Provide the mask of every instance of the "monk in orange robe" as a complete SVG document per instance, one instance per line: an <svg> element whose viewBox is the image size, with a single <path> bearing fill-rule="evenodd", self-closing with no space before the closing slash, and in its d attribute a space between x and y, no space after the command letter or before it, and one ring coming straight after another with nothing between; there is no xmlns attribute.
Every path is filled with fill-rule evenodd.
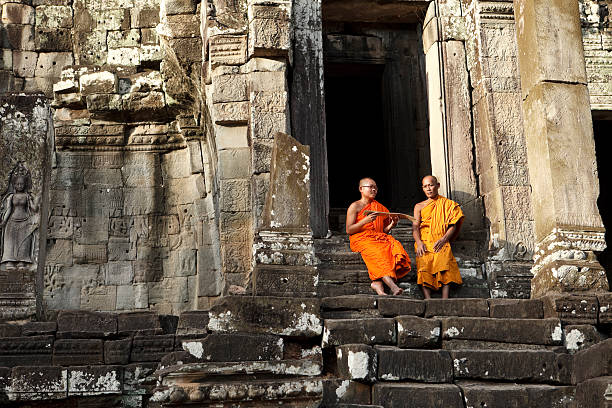
<svg viewBox="0 0 612 408"><path fill-rule="evenodd" d="M432 290L438 290L442 286L442 299L449 298L450 283L463 284L456 260L452 253L450 242L458 235L464 216L461 209L457 203L438 194L440 184L434 176L425 176L422 181L422 188L428 199L417 204L414 210L414 216L416 220L413 224L413 234L415 241L417 272L417 283L422 286L425 299L430 299Z"/></svg>
<svg viewBox="0 0 612 408"><path fill-rule="evenodd" d="M372 281L371 287L380 295L386 295L384 285L389 287L393 295L400 295L404 291L396 284L396 280L406 275L411 269L409 256L399 242L388 233L398 223L398 218L394 217L372 214L364 215L365 211L389 212L387 208L375 200L378 190L374 180L370 178L360 179L359 188L361 195L361 199L352 203L347 210L346 231L350 239L350 246L352 251L361 253L363 259L368 269L369 276Z"/></svg>

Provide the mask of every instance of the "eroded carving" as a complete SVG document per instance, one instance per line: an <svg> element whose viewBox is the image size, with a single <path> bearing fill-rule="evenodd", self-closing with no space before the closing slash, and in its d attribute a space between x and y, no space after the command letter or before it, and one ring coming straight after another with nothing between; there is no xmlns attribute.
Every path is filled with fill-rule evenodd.
<svg viewBox="0 0 612 408"><path fill-rule="evenodd" d="M0 228L2 232L0 249L1 253L0 270L10 270L18 268L30 268L36 264L35 246L39 223L39 203L31 194L32 181L30 172L22 163L18 163L11 173L8 188L2 198Z"/></svg>

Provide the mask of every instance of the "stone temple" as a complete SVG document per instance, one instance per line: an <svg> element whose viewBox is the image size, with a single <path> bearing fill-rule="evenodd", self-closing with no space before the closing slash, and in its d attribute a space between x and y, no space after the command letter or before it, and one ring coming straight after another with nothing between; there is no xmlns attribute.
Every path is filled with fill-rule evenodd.
<svg viewBox="0 0 612 408"><path fill-rule="evenodd" d="M612 139L612 0L0 0L0 405L10 407L554 407L612 407L612 256L606 246L606 228L612 229L612 173L605 138ZM350 251L343 224L347 205L358 198L357 180L374 176L380 188L379 200L393 211L408 212L423 198L419 182L426 173L438 176L442 194L460 203L467 218L454 248L465 284L452 290L452 300L423 300L413 272L401 280L402 296L374 296L361 256ZM393 233L414 258L411 224L403 222Z"/></svg>

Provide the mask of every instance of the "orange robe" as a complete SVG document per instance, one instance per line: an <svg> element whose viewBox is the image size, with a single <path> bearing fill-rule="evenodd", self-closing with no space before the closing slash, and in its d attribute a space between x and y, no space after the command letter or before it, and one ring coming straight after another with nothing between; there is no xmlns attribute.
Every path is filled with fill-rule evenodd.
<svg viewBox="0 0 612 408"><path fill-rule="evenodd" d="M455 283L461 285L462 281L457 263L451 249L450 243L446 243L439 252L435 253L433 247L435 242L444 236L448 229L453 225L458 223L464 216L461 209L457 203L442 196L438 196L424 207L421 211L420 236L428 251L422 257L416 256L417 274L417 283L436 290L444 284ZM418 247L415 242L415 249Z"/></svg>
<svg viewBox="0 0 612 408"><path fill-rule="evenodd" d="M390 235L383 232L385 224L384 221L386 217L378 216L375 221L365 225L361 231L350 236L350 247L352 251L361 253L363 259L367 267L370 279L374 281L380 279L384 276L390 276L395 279L403 277L411 270L410 259L407 253L399 242ZM376 201L374 201L363 208L359 213L356 220L358 222L365 217L364 212L368 210L374 211L389 212L388 209Z"/></svg>

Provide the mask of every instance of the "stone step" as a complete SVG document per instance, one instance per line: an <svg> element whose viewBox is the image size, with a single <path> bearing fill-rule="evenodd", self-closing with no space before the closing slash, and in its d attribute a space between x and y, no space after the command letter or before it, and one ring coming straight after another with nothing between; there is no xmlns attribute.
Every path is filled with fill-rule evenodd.
<svg viewBox="0 0 612 408"><path fill-rule="evenodd" d="M179 364L162 368L154 373L165 386L171 386L177 384L200 382L210 378L250 375L261 376L265 375L270 377L272 376L281 378L290 377L317 376L321 374L323 370L323 365L319 349L319 355L310 358L286 360L246 361L206 362L200 362L183 364Z"/></svg>
<svg viewBox="0 0 612 408"><path fill-rule="evenodd" d="M573 407L576 389L572 386L555 386L539 384L518 384L474 382L458 382L457 385L461 388L465 400L466 406L477 407L538 407L565 408Z"/></svg>
<svg viewBox="0 0 612 408"><path fill-rule="evenodd" d="M359 278L364 282L350 282L328 281L320 280L318 287L318 297L324 297L341 296L355 294L373 294L374 292L370 285L372 281ZM451 298L489 298L489 291L485 281L477 280L470 280L466 279L463 286L452 286L450 294ZM405 281L404 278L400 280L399 285L404 291L402 297L417 299L423 299L422 289L414 282ZM441 298L441 292L432 292L432 298Z"/></svg>
<svg viewBox="0 0 612 408"><path fill-rule="evenodd" d="M323 396L323 386L324 378L319 377L286 379L261 379L253 374L249 374L242 379L232 380L223 379L219 381L204 381L196 383L176 384L166 388L159 387L150 401L165 404L169 403L176 404L195 404L199 406L212 406L270 407L283 405L300 408L313 408L318 406Z"/></svg>
<svg viewBox="0 0 612 408"><path fill-rule="evenodd" d="M563 345L563 334L560 320L555 318L543 319L501 319L485 317L440 317L442 337L443 340L470 340L530 344L536 344L554 346Z"/></svg>
<svg viewBox="0 0 612 408"><path fill-rule="evenodd" d="M227 296L222 298L214 304L209 312L208 329L214 333L230 333L239 332L272 334L287 336L307 338L320 336L322 332L322 322L320 318L320 307L318 298L300 298L261 296L254 297L248 296Z"/></svg>
<svg viewBox="0 0 612 408"><path fill-rule="evenodd" d="M572 355L557 353L547 350L454 350L449 352L453 361L454 379L470 379L490 381L511 381L529 383L571 384Z"/></svg>
<svg viewBox="0 0 612 408"><path fill-rule="evenodd" d="M431 408L447 407L450 408L464 408L464 404L460 388L453 384L428 384L408 382L399 383L383 382L373 384L372 391L372 404L382 405L384 407L408 407Z"/></svg>

